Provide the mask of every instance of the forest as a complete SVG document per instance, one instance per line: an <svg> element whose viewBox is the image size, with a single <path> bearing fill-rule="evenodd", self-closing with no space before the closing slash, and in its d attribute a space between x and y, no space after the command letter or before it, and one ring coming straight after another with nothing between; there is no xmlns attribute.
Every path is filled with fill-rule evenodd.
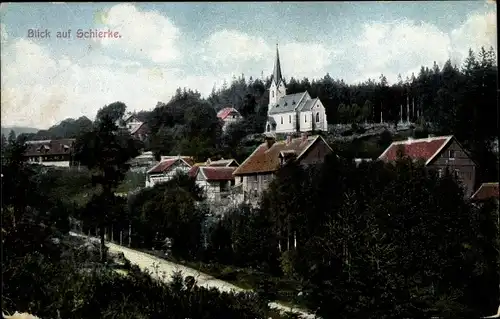
<svg viewBox="0 0 500 319"><path fill-rule="evenodd" d="M241 204L222 217L212 216L203 204L203 195L193 179L183 175L124 199L114 195L127 174L129 160L147 148L158 154L188 154L202 160L216 156L243 158L261 141L251 136L261 133L266 116L268 79L245 79L243 75L227 86L215 91L205 100L195 91L179 89L170 101L158 104L153 110L137 113L151 128L150 139L142 144L113 123L126 112L126 105L120 102L112 103L100 109L94 121L85 118L65 120L58 125L32 135L2 137L2 228L4 295L2 309L29 311L42 317L91 318L98 312L112 318L146 318L156 317L183 318L279 318L266 305L271 300L298 305L323 318L477 318L497 311L499 296L499 253L498 208L492 200L478 205L465 198L459 182L450 171L441 176L402 155L395 164L373 162L356 165L351 156L345 156L332 133L326 136L339 156L329 156L322 165L306 168L291 164L281 169L261 199L258 209ZM497 65L493 50L473 51L460 68L448 62L442 67L423 68L419 74L390 86L384 78L357 85L347 85L328 76L316 81L290 79L287 84L289 94L306 90L324 101L330 124L378 122L381 109L385 121L397 122L401 105L415 101L415 132L427 130L437 134L454 134L479 164L479 181L498 181L498 156L493 147L497 132ZM104 241L107 231L127 231L130 224L132 247L153 253L168 249L171 253L169 260L188 265L240 286L253 289L255 293L232 295L185 286L178 275L170 285L161 284L128 264L126 277L113 272ZM52 170L26 164L22 159L26 138L45 138L76 137L75 156L85 170ZM90 232L100 238L100 245L92 256L84 256L68 242L69 217L82 221L84 234ZM237 107L246 118L223 134L216 116L216 110L229 105ZM395 136L385 132L378 137L378 148L383 149ZM171 247L164 247L162 239L172 239ZM127 291L128 298L114 291ZM56 245L54 238L64 238Z"/></svg>
<svg viewBox="0 0 500 319"><path fill-rule="evenodd" d="M404 79L400 76L397 83L389 85L384 75L359 84L347 84L342 80L335 80L329 73L319 79L285 79L289 95L307 90L312 98L319 97L325 106L329 125L348 123L380 123L382 113L384 122L395 123L400 119L401 105L404 119L408 118L418 127L432 126L436 134L454 134L460 142L476 156L487 157L492 141L497 135L497 74L496 55L493 49L482 48L476 52L470 50L469 55L462 65L457 66L448 61L443 65L423 66L418 74L412 74ZM257 141L251 136L262 133L267 118L268 90L271 77L259 79L242 75L210 93L207 98L202 98L201 94L188 88L179 88L170 101L158 102L152 109L137 112L138 117L148 123L151 133L145 147L162 155L189 155L204 160L209 156L234 157L241 161L253 150ZM67 119L50 128L27 136L36 139L52 139L66 137L75 137L90 130L93 122L84 116L77 119ZM229 105L238 109L245 119L222 134L216 112ZM334 132L330 132L331 141L335 140ZM406 114L408 103L410 114Z"/></svg>

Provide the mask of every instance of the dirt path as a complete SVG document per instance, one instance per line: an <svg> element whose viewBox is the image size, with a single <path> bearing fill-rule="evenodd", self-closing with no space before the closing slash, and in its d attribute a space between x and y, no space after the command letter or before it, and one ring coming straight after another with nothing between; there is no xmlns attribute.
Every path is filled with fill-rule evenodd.
<svg viewBox="0 0 500 319"><path fill-rule="evenodd" d="M197 285L209 288L216 288L221 291L231 292L232 291L240 292L245 290L224 281L215 278L209 275L183 265L176 264L142 252L108 242L107 245L112 252L121 252L131 263L136 265L143 271L147 270L159 279L165 281L170 281L172 274L176 271L181 271L184 277L187 276L192 276L197 280ZM300 314L304 318L312 319L316 316L304 312L300 310L281 305L275 302L271 302L268 306L283 311L289 311ZM81 237L88 237L86 236L71 232L69 235ZM91 240L99 240L96 238L91 238Z"/></svg>

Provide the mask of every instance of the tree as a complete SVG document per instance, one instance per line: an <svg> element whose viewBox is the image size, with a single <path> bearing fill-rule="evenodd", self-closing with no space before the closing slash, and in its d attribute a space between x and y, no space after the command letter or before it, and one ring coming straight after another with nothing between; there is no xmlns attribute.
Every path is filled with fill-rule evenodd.
<svg viewBox="0 0 500 319"><path fill-rule="evenodd" d="M129 168L128 160L139 155L137 146L135 141L128 132L119 130L115 123L115 116L104 114L99 119L94 130L79 137L75 143L75 160L88 168L92 172L92 176L93 183L101 188L101 193L95 196L92 205L99 204L99 210L92 212L100 231L101 245L101 257L104 262L106 257L105 252L105 244L104 240L105 228L112 219L107 210L110 208L108 204L113 202L115 190L124 177Z"/></svg>
<svg viewBox="0 0 500 319"><path fill-rule="evenodd" d="M2 134L1 137L1 145L2 155L3 153L3 152L5 148L8 144L7 138L6 138L4 134Z"/></svg>
<svg viewBox="0 0 500 319"><path fill-rule="evenodd" d="M257 103L254 95L250 94L246 94L245 97L242 108L241 108L240 112L243 117L246 117L250 115L255 114L257 105Z"/></svg>
<svg viewBox="0 0 500 319"><path fill-rule="evenodd" d="M126 109L126 105L122 102L117 101L117 102L112 103L101 108L97 113L95 122L98 123L102 121L106 121L107 117L108 118L112 120L114 124L117 121L122 119L125 114Z"/></svg>
<svg viewBox="0 0 500 319"><path fill-rule="evenodd" d="M15 134L14 130L11 130L8 136L8 143L11 144L15 142L17 138L16 137L16 132Z"/></svg>
<svg viewBox="0 0 500 319"><path fill-rule="evenodd" d="M196 184L194 180L185 174L176 174L172 179L165 183L160 184L151 189L145 189L129 201L130 211L138 212L138 217L136 218L134 228L138 229L139 234L143 239L146 245L154 245L153 241L168 238L172 238L172 252L175 256L185 258L196 258L201 249L201 225L205 212L194 204L203 199L201 190Z"/></svg>
<svg viewBox="0 0 500 319"><path fill-rule="evenodd" d="M8 216L14 230L26 211L26 207L33 202L30 193L33 189L33 185L31 181L31 171L25 162L24 155L26 148L25 142L16 140L14 131L11 130L9 137L9 143L3 152L2 169L2 206L5 216Z"/></svg>

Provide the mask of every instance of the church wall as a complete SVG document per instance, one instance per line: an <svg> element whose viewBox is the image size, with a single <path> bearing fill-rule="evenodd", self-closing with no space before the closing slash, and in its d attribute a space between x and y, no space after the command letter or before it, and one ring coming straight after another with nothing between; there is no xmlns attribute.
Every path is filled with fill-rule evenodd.
<svg viewBox="0 0 500 319"><path fill-rule="evenodd" d="M327 131L327 122L325 109L321 102L319 100L313 108L312 114L314 122L314 130L325 131ZM316 114L319 113L319 122L316 122Z"/></svg>
<svg viewBox="0 0 500 319"><path fill-rule="evenodd" d="M300 120L300 132L307 132L312 130L312 120L313 122L312 112L310 111L303 111L305 112L300 112L299 118Z"/></svg>
<svg viewBox="0 0 500 319"><path fill-rule="evenodd" d="M288 112L290 113L285 113L272 115L277 125L276 126L276 133L285 133L296 132L296 117L294 112ZM283 117L283 124L281 124L281 120Z"/></svg>

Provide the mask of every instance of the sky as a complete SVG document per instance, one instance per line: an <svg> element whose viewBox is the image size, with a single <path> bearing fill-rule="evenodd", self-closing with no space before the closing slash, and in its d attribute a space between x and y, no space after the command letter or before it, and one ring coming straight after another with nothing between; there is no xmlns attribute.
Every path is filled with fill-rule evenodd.
<svg viewBox="0 0 500 319"><path fill-rule="evenodd" d="M449 59L460 66L471 47L476 52L481 46L497 48L496 2L481 1L363 2L245 2L123 3L1 3L1 126L23 126L47 128L67 118L86 116L93 120L98 109L115 101L124 101L129 111L152 110L158 101L167 102L179 86L199 91L204 96L236 76L259 78L271 75L278 43L282 70L284 78L323 78L328 72L334 79L342 79L347 83L357 83L385 75L391 84L400 73L404 78L418 72L422 65L431 67L435 60L441 67ZM107 38L81 38L81 31L105 31ZM32 37L38 34L42 36L50 31L50 37Z"/></svg>

